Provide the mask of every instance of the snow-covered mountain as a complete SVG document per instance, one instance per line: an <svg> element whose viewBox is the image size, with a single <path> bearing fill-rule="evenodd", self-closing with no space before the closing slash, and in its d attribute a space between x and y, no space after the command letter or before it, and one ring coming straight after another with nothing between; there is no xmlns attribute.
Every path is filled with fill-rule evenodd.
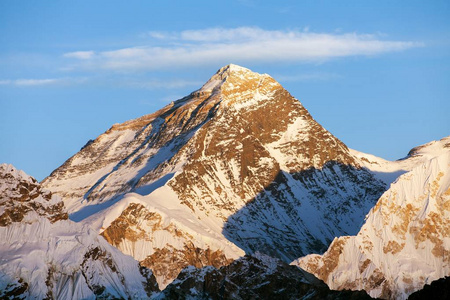
<svg viewBox="0 0 450 300"><path fill-rule="evenodd" d="M64 198L72 220L82 221L96 229L112 244L153 270L161 287L165 287L187 265L220 267L243 255L258 251L281 259L287 262L304 255L324 251L335 236L356 234L366 215L386 188L385 183L364 167L364 163L341 142L313 119L305 108L269 75L255 73L234 64L222 68L200 89L152 114L114 126L84 147L42 182L45 187Z"/></svg>
<svg viewBox="0 0 450 300"><path fill-rule="evenodd" d="M391 169L400 165L408 167L416 165L412 170L400 176L380 198L366 218L366 222L356 236L337 237L323 255L312 254L297 260L293 263L314 274L328 284L331 289L364 289L373 297L400 299L406 299L408 295L437 279L450 275L450 136L439 141L435 141L413 149L406 159L390 164Z"/></svg>
<svg viewBox="0 0 450 300"><path fill-rule="evenodd" d="M266 296L266 287L275 290L281 297L354 297L366 294L330 292L304 272L285 263L292 262L325 281L331 289L365 289L371 296L402 299L433 280L450 275L450 137L414 148L404 159L392 162L348 148L313 119L305 108L269 75L255 73L233 64L222 68L198 90L152 114L114 126L88 143L39 185L34 179L8 165L0 165L0 297L57 298L113 298L182 297L205 298ZM156 280L164 291L159 294Z"/></svg>
<svg viewBox="0 0 450 300"><path fill-rule="evenodd" d="M155 278L150 270L140 267L137 261L131 257L123 254L109 244L96 231L67 219L63 203L59 197L46 190L42 189L35 179L7 164L0 164L0 299L90 299L147 298L158 290Z"/></svg>

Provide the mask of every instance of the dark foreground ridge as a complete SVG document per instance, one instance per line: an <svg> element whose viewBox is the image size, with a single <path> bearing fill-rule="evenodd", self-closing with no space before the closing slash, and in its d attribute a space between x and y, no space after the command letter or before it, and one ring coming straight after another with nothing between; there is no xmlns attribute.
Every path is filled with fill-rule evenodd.
<svg viewBox="0 0 450 300"><path fill-rule="evenodd" d="M423 289L415 292L409 296L408 300L420 300L424 299L443 300L450 300L450 277L445 277L434 281L429 285L425 285Z"/></svg>
<svg viewBox="0 0 450 300"><path fill-rule="evenodd" d="M290 299L373 299L364 291L332 291L321 281L297 267L289 265L281 261L258 253L253 256L245 256L226 266L220 268L206 267L199 269L192 267L185 268L173 283L168 286L162 293L161 298L168 299Z"/></svg>

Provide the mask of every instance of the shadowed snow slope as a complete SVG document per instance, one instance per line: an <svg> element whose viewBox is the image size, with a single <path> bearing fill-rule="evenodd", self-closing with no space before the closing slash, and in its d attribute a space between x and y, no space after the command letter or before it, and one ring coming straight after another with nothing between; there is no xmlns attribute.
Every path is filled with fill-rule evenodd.
<svg viewBox="0 0 450 300"><path fill-rule="evenodd" d="M125 255L110 245L95 231L86 226L67 220L67 215L64 211L64 206L59 197L53 195L48 191L42 189L35 179L9 165L1 164L0 172L0 299L82 299L111 298L146 298L158 290L154 276L148 269L142 268L132 257Z"/></svg>
<svg viewBox="0 0 450 300"><path fill-rule="evenodd" d="M399 177L381 197L366 218L366 222L356 236L337 237L323 255L309 255L299 259L293 263L314 274L325 282L333 289L365 289L373 297L404 299L413 292L422 288L425 284L442 277L450 275L450 137L411 150L409 159L421 161L415 168Z"/></svg>

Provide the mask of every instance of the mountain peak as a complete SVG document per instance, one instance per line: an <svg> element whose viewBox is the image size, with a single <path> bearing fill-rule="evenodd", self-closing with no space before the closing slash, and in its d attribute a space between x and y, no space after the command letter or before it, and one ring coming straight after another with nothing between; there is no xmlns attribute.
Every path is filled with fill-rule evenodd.
<svg viewBox="0 0 450 300"><path fill-rule="evenodd" d="M251 71L251 70L241 66L233 64L228 64L217 71L202 87L199 91L205 92L208 91L214 91L219 89L223 90L225 89L229 90L241 85L246 82L258 82L265 78L270 78L274 83L275 81L269 75L265 74L261 74ZM246 83L246 89L248 86Z"/></svg>
<svg viewBox="0 0 450 300"><path fill-rule="evenodd" d="M248 72L255 73L250 70L250 69L234 64L229 64L219 69L220 70L216 73L224 73L228 74L233 73L246 73Z"/></svg>
<svg viewBox="0 0 450 300"><path fill-rule="evenodd" d="M223 107L228 107L232 106L238 110L242 108L256 105L258 103L262 103L271 98L276 90L284 90L280 84L270 76L267 74L260 74L243 67L234 64L230 64L219 69L197 92L201 94L214 95L221 95L218 97L212 97L211 100L216 101L218 100L222 102Z"/></svg>

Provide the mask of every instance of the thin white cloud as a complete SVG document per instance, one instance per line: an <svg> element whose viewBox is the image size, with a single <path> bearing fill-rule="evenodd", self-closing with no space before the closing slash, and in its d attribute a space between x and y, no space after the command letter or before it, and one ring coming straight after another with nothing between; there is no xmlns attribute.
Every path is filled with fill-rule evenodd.
<svg viewBox="0 0 450 300"><path fill-rule="evenodd" d="M8 79L6 80L0 80L0 85L21 86L36 86L49 85L57 83L61 81L61 79L18 79L12 80Z"/></svg>
<svg viewBox="0 0 450 300"><path fill-rule="evenodd" d="M117 86L118 85L135 88L152 89L178 89L188 87L196 87L200 86L204 83L200 81L180 79L156 80L154 79L149 79L147 80L121 80L117 82Z"/></svg>
<svg viewBox="0 0 450 300"><path fill-rule="evenodd" d="M332 73L322 73L319 72L315 73L310 73L291 75L284 75L274 76L278 81L283 82L295 82L314 81L321 81L332 80L342 78L342 76L338 74Z"/></svg>
<svg viewBox="0 0 450 300"><path fill-rule="evenodd" d="M337 58L359 56L371 56L400 51L422 46L422 44L417 42L384 40L380 35L349 33L314 33L307 30L266 30L256 27L241 27L232 29L218 28L212 28L200 30L189 30L168 33L162 32L149 32L149 36L166 44L158 47L150 46L126 48L101 52L88 51L67 53L63 56L81 59L78 66L94 70L103 69L121 71L143 71L203 65L220 65L232 62L243 64L255 62L278 62L282 63L299 62L321 62Z"/></svg>
<svg viewBox="0 0 450 300"><path fill-rule="evenodd" d="M75 51L77 52L72 52L64 54L63 56L69 58L74 58L78 59L85 60L92 58L94 55L95 54L94 51Z"/></svg>
<svg viewBox="0 0 450 300"><path fill-rule="evenodd" d="M79 84L86 81L88 79L84 78L52 78L50 79L17 79L13 80L9 79L5 80L0 80L0 85L6 85L24 87L31 86L35 86L58 85L66 85Z"/></svg>
<svg viewBox="0 0 450 300"><path fill-rule="evenodd" d="M234 42L240 42L252 40L274 40L282 38L293 38L308 31L308 27L306 27L302 30L289 31L271 30L264 30L258 27L221 28L217 27L218 28L210 28L198 30L186 30L179 32L173 32L153 31L147 32L148 36L154 38L162 40L176 40L200 42L225 42L229 41Z"/></svg>
<svg viewBox="0 0 450 300"><path fill-rule="evenodd" d="M45 85L54 84L61 80L57 79L17 79L19 80L14 80L14 85L21 86L34 86Z"/></svg>
<svg viewBox="0 0 450 300"><path fill-rule="evenodd" d="M13 82L11 80L0 80L0 85L9 85Z"/></svg>
<svg viewBox="0 0 450 300"><path fill-rule="evenodd" d="M179 78L163 80L155 79L149 79L141 78L143 79L125 78L89 78L69 78L40 79L17 79L13 80L9 79L4 80L0 80L0 86L13 86L20 87L43 86L57 85L60 86L69 86L82 84L86 84L96 86L111 86L131 88L142 89L174 89L172 90L181 89L187 87L197 87L203 84L201 81Z"/></svg>
<svg viewBox="0 0 450 300"><path fill-rule="evenodd" d="M180 37L182 40L193 41L207 42L228 41L235 41L256 40L269 39L273 38L266 35L271 35L275 32L268 32L258 28L248 27L239 27L241 28L229 29L217 28L213 28L201 30L188 30L180 32Z"/></svg>
<svg viewBox="0 0 450 300"><path fill-rule="evenodd" d="M147 33L142 35L143 37L147 37L148 36L152 38L159 39L166 39L171 37L170 35L164 32L156 31L151 31Z"/></svg>

